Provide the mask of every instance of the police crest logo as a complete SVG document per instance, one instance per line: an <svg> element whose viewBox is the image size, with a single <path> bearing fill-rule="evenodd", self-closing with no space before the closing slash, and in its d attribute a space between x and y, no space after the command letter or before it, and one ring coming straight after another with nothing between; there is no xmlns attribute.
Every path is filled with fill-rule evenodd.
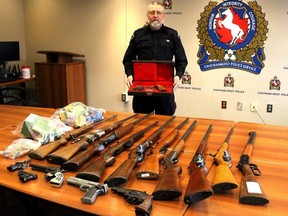
<svg viewBox="0 0 288 216"><path fill-rule="evenodd" d="M163 0L163 3L161 4L163 4L165 9L170 9L171 11L172 7L172 0Z"/></svg>
<svg viewBox="0 0 288 216"><path fill-rule="evenodd" d="M278 80L277 76L274 76L274 78L270 80L269 87L270 85L269 89L272 90L280 90L281 83L279 79Z"/></svg>
<svg viewBox="0 0 288 216"><path fill-rule="evenodd" d="M200 15L197 28L199 41L200 43L198 53L197 52L198 61L201 71L204 71L221 68L234 68L250 72L256 74L260 74L265 65L263 61L265 60L264 43L267 39L268 27L268 21L265 20L265 15L256 1L251 1L246 4L241 0L225 0L219 4L216 2L210 1L208 5L205 6L204 11Z"/></svg>
<svg viewBox="0 0 288 216"><path fill-rule="evenodd" d="M230 72L224 79L224 87L234 87L234 79L231 75Z"/></svg>
<svg viewBox="0 0 288 216"><path fill-rule="evenodd" d="M182 77L182 84L190 84L191 86L191 76L188 71L185 71Z"/></svg>

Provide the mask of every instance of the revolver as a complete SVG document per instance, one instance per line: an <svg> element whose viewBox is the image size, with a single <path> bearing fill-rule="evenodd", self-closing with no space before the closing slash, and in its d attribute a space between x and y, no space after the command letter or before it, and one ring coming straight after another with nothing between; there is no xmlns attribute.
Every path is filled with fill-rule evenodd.
<svg viewBox="0 0 288 216"><path fill-rule="evenodd" d="M31 162L30 158L29 160L26 160L22 162L16 162L15 164L11 164L11 165L6 168L11 172L18 170L21 170L27 168L29 163Z"/></svg>
<svg viewBox="0 0 288 216"><path fill-rule="evenodd" d="M100 195L106 194L108 191L108 185L106 184L102 184L97 182L86 180L80 178L74 177L70 177L67 179L67 183L78 187L82 190L87 192L85 194L81 199L82 203L91 204L93 204L94 203L97 196Z"/></svg>
<svg viewBox="0 0 288 216"><path fill-rule="evenodd" d="M123 187L111 187L111 190L121 195L126 199L128 203L133 204L139 204L139 205L135 207L135 210L136 216L149 216L152 208L152 202L153 196L150 195L145 192L136 190L121 188Z"/></svg>
<svg viewBox="0 0 288 216"><path fill-rule="evenodd" d="M36 164L30 164L30 166L32 169L33 170L43 172L45 172L45 177L44 175L45 180L49 181L51 185L57 187L61 187L62 184L64 180L64 176L62 172L66 171L64 170L59 169L61 168L50 166L44 166Z"/></svg>

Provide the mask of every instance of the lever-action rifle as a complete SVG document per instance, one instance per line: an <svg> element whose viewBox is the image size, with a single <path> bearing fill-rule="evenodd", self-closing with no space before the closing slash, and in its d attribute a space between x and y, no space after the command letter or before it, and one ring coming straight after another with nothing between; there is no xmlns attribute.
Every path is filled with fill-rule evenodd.
<svg viewBox="0 0 288 216"><path fill-rule="evenodd" d="M189 118L187 118L183 121L173 130L162 140L157 144L155 148L151 148L147 151L146 156L149 156L149 158L143 161L140 167L136 173L136 177L140 179L157 179L159 176L159 162L164 158L164 154L167 150L170 145L175 141L178 136L180 132L180 129L188 122Z"/></svg>
<svg viewBox="0 0 288 216"><path fill-rule="evenodd" d="M163 161L164 171L160 176L160 177L155 188L153 193L152 194L154 198L154 200L172 200L182 195L182 191L179 177L182 172L182 167L177 165L178 161L178 157L180 153L184 147L186 141L191 132L197 124L197 120L193 120L195 121L192 123L173 149L165 158Z"/></svg>
<svg viewBox="0 0 288 216"><path fill-rule="evenodd" d="M112 166L115 162L116 161L115 156L118 155L126 149L131 147L137 141L144 136L144 134L158 123L158 121L157 121L143 129L137 132L136 132L127 138L110 147L106 150L105 151L102 156L80 171L76 176L76 177L93 181L97 181L101 178L104 171L107 166Z"/></svg>
<svg viewBox="0 0 288 216"><path fill-rule="evenodd" d="M205 163L204 156L204 151L206 147L207 144L207 140L212 128L212 125L209 125L208 129L201 142L189 165L188 170L190 177L184 198L184 203L189 204L193 204L207 198L211 196L213 192L210 184L207 179L208 170Z"/></svg>
<svg viewBox="0 0 288 216"><path fill-rule="evenodd" d="M101 123L108 120L116 118L117 115L113 115L113 116L94 123L88 124L79 128L75 129L71 132L68 132L63 135L58 139L54 141L41 146L41 147L35 150L28 153L28 157L32 159L41 160L42 160L50 153L59 148L59 147L64 145L71 139L75 140L78 135L83 134L92 129L96 124Z"/></svg>
<svg viewBox="0 0 288 216"><path fill-rule="evenodd" d="M69 160L64 163L61 167L66 170L72 171L76 170L81 166L88 160L97 152L102 151L106 146L114 141L119 139L123 137L133 130L136 125L150 116L154 114L154 112L148 113L150 114L145 115L134 122L126 125L116 130L110 135L109 136L102 139L95 143L91 148L84 151L72 158L67 158L71 160Z"/></svg>
<svg viewBox="0 0 288 216"><path fill-rule="evenodd" d="M90 143L94 142L105 135L113 131L122 126L124 122L131 119L138 115L139 114L135 114L130 116L115 123L113 123L109 125L102 128L93 130L81 136L77 141L72 143L72 145L67 146L56 151L51 154L48 154L46 158L48 162L55 164L62 164L68 160L76 153L81 149L83 149L87 148Z"/></svg>
<svg viewBox="0 0 288 216"><path fill-rule="evenodd" d="M261 205L267 204L270 202L267 198L255 176L260 176L261 174L260 170L258 169L257 165L253 164L250 164L249 159L250 161L250 156L253 148L253 144L256 136L256 132L250 132L249 135L249 139L240 158L240 160L237 166L238 169L243 172L243 177L242 177L240 186L239 199L240 203L246 204Z"/></svg>
<svg viewBox="0 0 288 216"><path fill-rule="evenodd" d="M160 138L164 128L168 126L176 117L177 116L172 116L171 118L158 129L154 131L151 135L136 147L131 150L128 156L128 159L121 164L105 181L108 185L110 187L118 186L119 185L125 183L128 179L134 168L136 164L142 162L144 159L144 155L146 150L152 146L156 144L157 140Z"/></svg>
<svg viewBox="0 0 288 216"><path fill-rule="evenodd" d="M128 203L133 204L139 204L139 205L135 207L135 210L136 216L149 216L152 208L152 202L153 196L152 196L148 194L144 191L140 191L136 190L128 189L120 187L112 187L111 190L116 193L121 195L126 199Z"/></svg>
<svg viewBox="0 0 288 216"><path fill-rule="evenodd" d="M231 165L231 158L227 149L228 149L229 144L228 142L233 132L234 128L233 126L230 131L220 148L218 149L216 154L212 155L214 159L214 163L217 166L215 170L214 176L212 182L212 188L214 192L223 192L229 190L234 189L238 187L238 185L230 169Z"/></svg>

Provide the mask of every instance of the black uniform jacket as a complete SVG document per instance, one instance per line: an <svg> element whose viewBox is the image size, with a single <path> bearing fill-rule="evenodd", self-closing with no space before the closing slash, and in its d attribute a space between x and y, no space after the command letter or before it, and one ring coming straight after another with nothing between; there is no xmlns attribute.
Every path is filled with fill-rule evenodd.
<svg viewBox="0 0 288 216"><path fill-rule="evenodd" d="M185 71L185 69L188 63L184 49L180 38L177 31L164 25L157 31L152 30L149 25L147 25L135 31L131 38L130 42L123 59L123 63L127 77L133 74L132 60L166 60L170 61L174 60L175 62L176 75L181 78Z"/></svg>

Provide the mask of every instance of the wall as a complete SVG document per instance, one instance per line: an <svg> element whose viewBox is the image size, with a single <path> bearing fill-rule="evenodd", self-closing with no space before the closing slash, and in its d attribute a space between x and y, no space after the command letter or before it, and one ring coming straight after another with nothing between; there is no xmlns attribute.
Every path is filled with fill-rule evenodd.
<svg viewBox="0 0 288 216"><path fill-rule="evenodd" d="M0 20L1 33L0 38L4 39L8 38L20 40L22 45L21 61L30 64L33 74L34 62L45 60L45 56L36 52L40 50L50 50L69 51L85 55L87 71L87 82L88 106L100 107L113 111L131 111L132 98L129 96L129 103L122 103L120 97L121 93L126 91L122 60L125 51L130 38L134 30L142 26L146 20L145 13L149 0L87 0L83 1L73 0L27 0L23 1L11 0L0 0L6 7L1 7L1 16L6 18ZM185 89L186 85L176 91L176 97L178 108L175 115L233 120L282 125L288 125L288 116L284 114L288 107L286 96L265 95L259 94L262 92L271 93L269 89L269 81L276 75L281 81L281 91L271 91L286 95L288 91L287 82L287 44L286 40L287 30L280 23L287 19L288 1L284 0L267 1L263 0L258 0L267 19L269 31L264 45L266 57L265 66L259 76L248 72L234 69L220 69L202 72L197 63L197 54L199 43L197 36L197 21L209 1L173 0L173 11L179 14L166 15L165 24L178 30L184 44L189 62L187 70L193 79L189 90ZM240 90L245 92L240 94L214 91L217 89L223 89L223 79L228 73L232 74L235 80L234 90ZM258 113L250 111L250 102L257 102ZM266 109L267 103L273 103L273 113L267 113ZM238 101L244 102L242 111L235 109ZM221 100L227 101L227 109L221 109ZM12 20L8 28L5 23L7 17ZM24 31L25 30L26 47L25 48ZM6 11L8 7L11 11ZM25 55L26 50L27 60Z"/></svg>
<svg viewBox="0 0 288 216"><path fill-rule="evenodd" d="M27 36L27 55L29 59L28 63L33 67L34 62L45 60L45 55L37 54L39 50L67 51L77 53L84 54L86 63L87 73L87 83L88 105L96 107L101 107L111 111L123 110L123 104L120 99L120 95L123 91L124 85L124 75L122 71L121 59L125 48L125 21L126 1L112 0L107 1L103 0L87 0L83 1L73 0L24 0L25 10L25 19L26 23L25 28Z"/></svg>
<svg viewBox="0 0 288 216"><path fill-rule="evenodd" d="M288 125L288 117L284 114L288 107L287 100L288 93L287 82L287 62L285 53L287 53L288 45L285 39L285 27L278 24L283 20L287 19L288 2L284 0L269 1L259 0L257 2L262 8L262 10L268 23L268 30L267 39L264 45L264 51L266 55L265 66L259 75L254 74L243 70L228 68L216 69L202 72L197 63L198 59L197 55L199 43L197 28L200 15L209 1L185 1L173 1L172 10L167 10L165 22L166 25L176 29L179 33L184 44L189 62L187 67L187 71L192 77L191 85L181 84L179 89L175 92L178 107L175 115L190 116L194 116L206 118L222 119L271 124ZM131 6L131 14L130 19L127 19L129 28L127 29L128 35L132 34L133 30L142 25L145 19L132 19L134 14L139 14L146 9L145 3L150 1L133 1L129 1L128 14ZM269 82L276 74L281 83L281 90L269 90ZM224 87L224 79L229 73L233 76L235 83L233 88L229 87ZM256 102L257 106L257 112L250 112L250 104ZM273 104L273 109L272 113L267 113L267 104ZM227 101L227 109L221 109L221 101ZM237 101L242 103L242 110L237 110ZM218 4L224 1L218 0ZM250 1L243 1L247 4Z"/></svg>
<svg viewBox="0 0 288 216"><path fill-rule="evenodd" d="M20 53L21 63L26 61L26 51L25 36L24 19L23 6L23 2L18 0L0 0L0 6L1 4L0 11L0 41L19 41L20 49ZM11 62L10 64L19 63L17 62Z"/></svg>

